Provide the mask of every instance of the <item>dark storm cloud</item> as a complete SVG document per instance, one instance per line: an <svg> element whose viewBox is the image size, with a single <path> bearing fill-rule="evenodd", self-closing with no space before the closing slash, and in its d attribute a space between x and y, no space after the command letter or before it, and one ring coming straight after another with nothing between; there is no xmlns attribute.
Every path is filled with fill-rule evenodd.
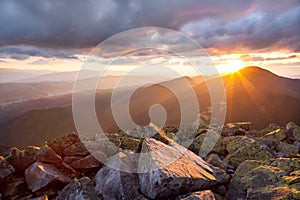
<svg viewBox="0 0 300 200"><path fill-rule="evenodd" d="M95 45L112 35L124 30L145 26L157 26L179 30L184 24L195 21L217 16L234 17L241 15L251 4L251 0L247 3L235 0L229 4L224 1L175 0L170 1L162 0L141 1L139 0L89 0L83 1L79 0L67 1L60 1L56 0L52 1L24 0L22 1L4 0L0 2L0 26L4 28L0 33L0 45L6 45L25 44L52 47L60 46L65 48L70 47L87 47Z"/></svg>
<svg viewBox="0 0 300 200"><path fill-rule="evenodd" d="M190 32L200 42L206 47L214 47L228 51L240 51L246 48L252 50L259 50L267 48L270 50L281 48L286 48L295 51L300 51L300 25L299 21L300 17L300 1L294 1L294 7L291 0L287 2L290 3L290 8L284 7L280 9L277 7L272 9L273 3L276 4L273 0L268 10L266 7L265 10L253 7L253 10L247 14L241 16L234 20L214 19L210 19L189 24L184 27L183 30L188 33Z"/></svg>
<svg viewBox="0 0 300 200"><path fill-rule="evenodd" d="M16 59L23 59L27 56L33 56L71 58L74 53L72 49L95 46L100 42L116 33L133 28L147 26L158 26L178 30L191 35L207 48L221 48L231 51L241 48L256 50L272 47L281 48L285 47L296 51L300 51L300 22L300 0L280 1L253 0L245 1L236 0L230 1L202 0L87 0L60 1L56 0L51 1L27 0L18 1L10 0L1 0L0 5L0 52L9 54ZM67 53L62 50L53 53L50 49L68 49L71 53ZM12 45L15 49L11 52ZM27 48L25 52L24 45Z"/></svg>
<svg viewBox="0 0 300 200"><path fill-rule="evenodd" d="M30 46L24 45L21 45L17 46L4 46L0 47L0 58L10 58L18 60L24 60L31 56L41 57L50 58L56 58L73 59L77 59L77 57L73 55L75 54L79 51L68 49L70 50L61 49L57 49L45 48Z"/></svg>

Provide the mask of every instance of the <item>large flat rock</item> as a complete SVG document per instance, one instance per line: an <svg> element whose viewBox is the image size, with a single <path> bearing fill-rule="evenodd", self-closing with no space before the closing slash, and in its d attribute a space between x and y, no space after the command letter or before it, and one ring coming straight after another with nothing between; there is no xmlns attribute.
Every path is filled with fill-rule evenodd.
<svg viewBox="0 0 300 200"><path fill-rule="evenodd" d="M140 158L139 167L140 172L145 172L139 174L139 176L141 191L148 197L152 199L171 197L175 197L181 194L212 188L213 188L220 183L228 181L228 175L222 170L212 166L207 163L199 157L197 155L176 143L172 143L168 145L151 138L146 138L143 144L142 150L142 154Z"/></svg>
<svg viewBox="0 0 300 200"><path fill-rule="evenodd" d="M39 162L36 162L26 169L25 174L25 179L29 189L33 192L39 191L40 190L47 189L53 187L59 187L63 186L72 181L72 179L65 175L60 171L53 165Z"/></svg>

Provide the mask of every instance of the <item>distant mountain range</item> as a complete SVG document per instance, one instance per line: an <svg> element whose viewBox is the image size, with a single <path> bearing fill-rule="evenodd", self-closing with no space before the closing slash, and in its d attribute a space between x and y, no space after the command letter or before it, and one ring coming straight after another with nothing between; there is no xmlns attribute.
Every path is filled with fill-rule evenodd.
<svg viewBox="0 0 300 200"><path fill-rule="evenodd" d="M22 70L10 68L0 68L0 83L15 82L21 81L26 79L29 80L33 78L34 77L42 75L47 74L53 73L53 71L45 70Z"/></svg>
<svg viewBox="0 0 300 200"><path fill-rule="evenodd" d="M291 79L278 76L266 70L256 67L247 67L238 72L222 76L221 79L223 81L226 94L227 107L226 122L249 121L253 122L254 128L262 128L271 123L277 123L283 125L290 121L300 124L300 79ZM1 107L0 124L0 141L4 144L22 145L39 144L49 139L57 137L69 131L76 131L73 120L72 111L72 95L67 92L62 95L40 97ZM167 114L167 124L177 124L180 120L180 108L178 100L174 94L164 86L155 83L145 85L137 90L135 92L131 98L130 105L131 115L136 122L142 125L148 124L150 119L148 112L150 107L154 104L160 104L165 107ZM184 97L186 105L192 105L190 98L186 96L188 88L182 88L182 80L187 80L197 96L201 114L205 114L208 119L210 118L210 111L214 105L211 103L207 85L212 85L219 81L217 77L207 78L205 83L202 77L184 77L165 81L162 84L181 89L178 95ZM99 121L105 131L110 132L116 131L118 128L113 118L110 106L112 92L111 88L108 87L97 91L96 96L96 108ZM71 87L71 85L66 86L61 82L57 82L57 86L65 87ZM126 92L133 85L127 85L122 92ZM48 82L49 86L45 84L45 91L53 83ZM120 109L123 106L122 95L120 101ZM138 77L136 84L140 84ZM1 99L6 96L1 94ZM195 108L187 107L188 110Z"/></svg>

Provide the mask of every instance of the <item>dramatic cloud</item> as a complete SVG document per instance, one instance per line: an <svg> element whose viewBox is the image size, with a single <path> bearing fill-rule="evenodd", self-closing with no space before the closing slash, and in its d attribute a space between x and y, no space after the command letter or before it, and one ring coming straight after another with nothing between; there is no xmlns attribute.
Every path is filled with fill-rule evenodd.
<svg viewBox="0 0 300 200"><path fill-rule="evenodd" d="M25 0L20 1L12 0L1 0L0 5L0 55L8 54L10 58L19 59L25 59L29 56L72 58L75 49L87 48L92 47L107 38L119 32L133 28L148 26L158 26L178 30L190 35L207 48L215 48L230 52L243 50L260 51L266 49L286 48L296 52L300 50L300 0L281 1L253 0L245 1L235 0L231 1L203 0L117 0L73 0L72 2L56 0L51 1ZM48 49L59 49L54 51Z"/></svg>
<svg viewBox="0 0 300 200"><path fill-rule="evenodd" d="M226 50L230 52L235 50L240 52L244 49L255 50L259 50L268 48L268 50L282 48L290 49L293 51L300 51L300 25L299 21L300 17L300 3L298 6L290 9L281 11L283 13L278 12L274 13L260 10L254 11L235 20L231 21L227 21L223 19L209 19L202 21L187 24L182 30L195 38L206 47L212 47Z"/></svg>
<svg viewBox="0 0 300 200"><path fill-rule="evenodd" d="M18 60L24 60L31 56L39 57L52 58L77 59L77 57L73 55L80 52L78 50L67 49L69 50L62 49L58 49L44 48L31 46L23 45L20 45L16 46L4 46L0 47L0 58L10 58Z"/></svg>

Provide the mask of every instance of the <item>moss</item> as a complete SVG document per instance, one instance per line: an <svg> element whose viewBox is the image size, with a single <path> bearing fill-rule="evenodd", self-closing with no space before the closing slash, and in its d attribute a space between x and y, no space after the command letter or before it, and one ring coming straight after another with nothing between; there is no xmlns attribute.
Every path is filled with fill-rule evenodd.
<svg viewBox="0 0 300 200"><path fill-rule="evenodd" d="M287 173L291 173L292 172L300 169L300 159L298 158L280 158L276 159L272 159L264 162L261 164L275 166L279 168Z"/></svg>
<svg viewBox="0 0 300 200"><path fill-rule="evenodd" d="M287 184L290 185L298 183L300 183L300 170L296 170L298 171L295 171L289 174L291 175L287 176L284 176L284 179Z"/></svg>
<svg viewBox="0 0 300 200"><path fill-rule="evenodd" d="M272 200L285 200L296 199L300 199L300 191L296 189L292 188L290 188L287 186L281 186L275 187L269 186L256 191L257 192L259 192L272 195Z"/></svg>
<svg viewBox="0 0 300 200"><path fill-rule="evenodd" d="M204 152L208 154L211 153L215 153L219 155L226 155L227 153L222 137L219 137L217 141L215 143L214 137L211 137L207 134L211 134L209 132L208 133L202 134L196 137L190 146L189 149L198 155L200 153L201 153L200 151L202 148L203 141L205 140L205 144L204 144L203 148L208 147L206 148L211 149L209 152Z"/></svg>
<svg viewBox="0 0 300 200"><path fill-rule="evenodd" d="M275 157L264 147L264 146L254 140L254 139L243 136L231 136L233 137L224 138L224 142L226 147L226 150L230 153L225 157L224 161L228 162L228 163L233 165L236 166L240 165L241 163L247 160L267 160Z"/></svg>
<svg viewBox="0 0 300 200"><path fill-rule="evenodd" d="M277 129L271 132L266 134L267 135L262 136L262 138L264 138L276 141L282 141L286 138L285 131L282 129Z"/></svg>
<svg viewBox="0 0 300 200"><path fill-rule="evenodd" d="M121 148L128 150L134 151L134 152L138 149L140 142L140 140L133 138L128 137L124 137L122 138L121 139Z"/></svg>
<svg viewBox="0 0 300 200"><path fill-rule="evenodd" d="M261 161L252 160L248 160L244 162L236 169L235 173L235 177L241 177L245 176L248 173L253 169L261 165L262 164Z"/></svg>
<svg viewBox="0 0 300 200"><path fill-rule="evenodd" d="M275 124L270 124L270 125L263 129L259 131L258 131L256 136L261 137L271 132L281 128L279 125Z"/></svg>

